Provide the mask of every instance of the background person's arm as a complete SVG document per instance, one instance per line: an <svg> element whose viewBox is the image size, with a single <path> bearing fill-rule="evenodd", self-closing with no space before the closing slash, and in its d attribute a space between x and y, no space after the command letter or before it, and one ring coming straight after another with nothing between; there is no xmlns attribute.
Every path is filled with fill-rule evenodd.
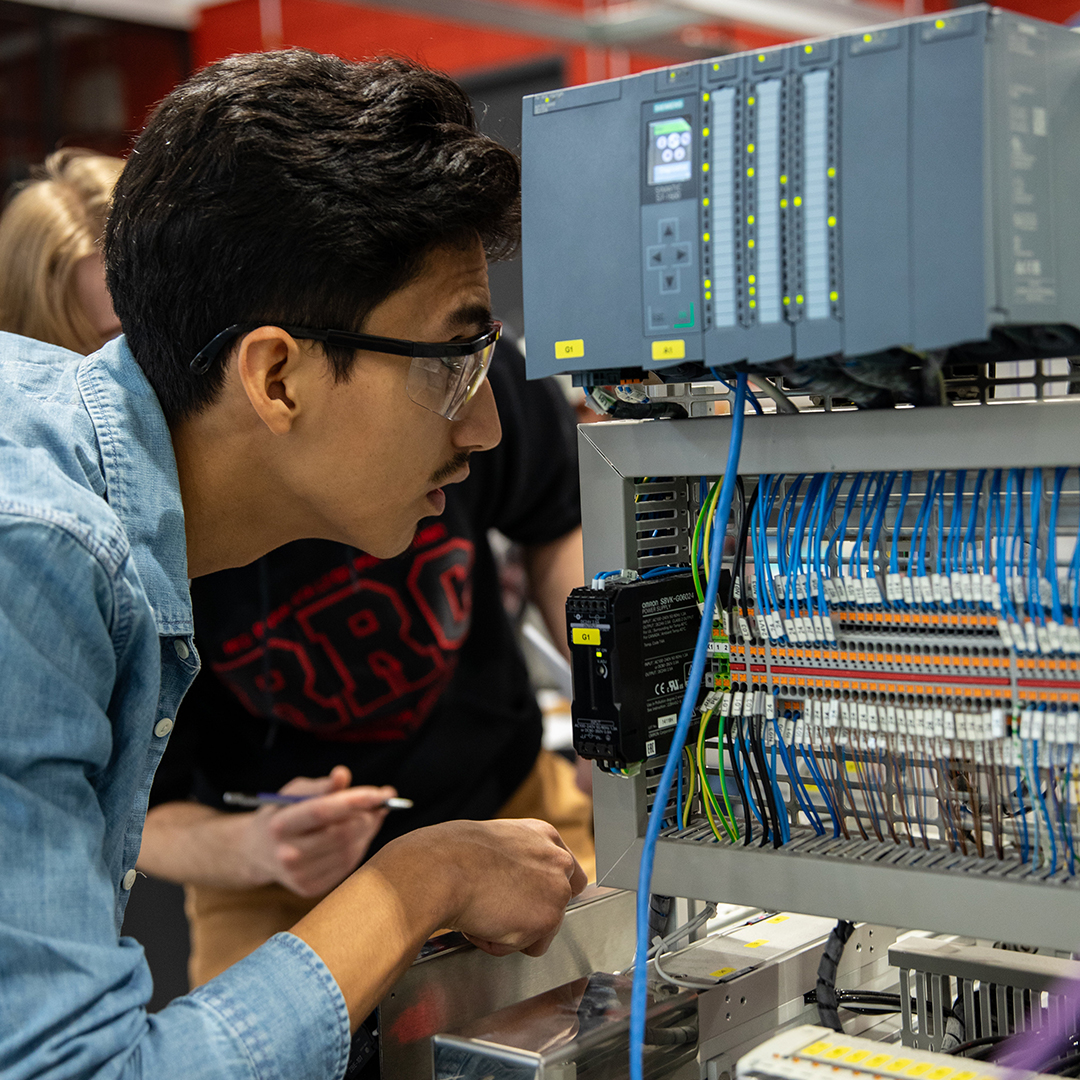
<svg viewBox="0 0 1080 1080"><path fill-rule="evenodd" d="M294 806L264 807L253 812L227 813L195 802L173 801L154 806L147 815L138 865L140 870L176 883L245 889L275 882L306 898L321 895L341 883L360 863L387 813L379 805L397 792L391 787L351 787L351 770L339 765L326 777L293 779L281 789L284 794L317 796Z"/></svg>
<svg viewBox="0 0 1080 1080"><path fill-rule="evenodd" d="M567 596L572 589L583 584L583 564L582 531L580 527L549 543L523 546L529 597L537 607L554 644L569 662L570 653L566 638L566 625L565 606Z"/></svg>

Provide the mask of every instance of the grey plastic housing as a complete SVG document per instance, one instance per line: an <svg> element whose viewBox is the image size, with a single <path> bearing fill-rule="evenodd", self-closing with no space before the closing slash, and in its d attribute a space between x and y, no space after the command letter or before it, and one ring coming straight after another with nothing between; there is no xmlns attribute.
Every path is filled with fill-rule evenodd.
<svg viewBox="0 0 1080 1080"><path fill-rule="evenodd" d="M523 101L523 269L528 375L665 369L693 360L708 366L866 356L897 347L923 351L988 340L994 327L1080 326L1080 36L1057 26L981 5L894 23L855 34L735 55L527 97Z"/></svg>

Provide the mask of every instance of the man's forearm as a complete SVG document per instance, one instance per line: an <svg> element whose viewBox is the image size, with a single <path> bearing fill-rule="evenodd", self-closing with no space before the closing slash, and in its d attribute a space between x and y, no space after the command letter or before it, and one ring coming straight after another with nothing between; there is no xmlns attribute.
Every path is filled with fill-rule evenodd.
<svg viewBox="0 0 1080 1080"><path fill-rule="evenodd" d="M147 815L137 867L142 871L178 883L234 888L252 887L268 883L272 879L258 868L250 857L250 843L248 832L249 814L228 814L194 802L170 802L154 807Z"/></svg>

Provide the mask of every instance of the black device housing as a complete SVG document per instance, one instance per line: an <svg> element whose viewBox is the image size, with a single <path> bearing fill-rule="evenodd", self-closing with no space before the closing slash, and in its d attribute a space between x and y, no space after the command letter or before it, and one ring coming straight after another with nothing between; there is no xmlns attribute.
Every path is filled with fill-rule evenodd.
<svg viewBox="0 0 1080 1080"><path fill-rule="evenodd" d="M567 633L572 655L574 698L572 709L574 748L579 755L609 766L622 767L665 753L670 747L692 660L700 619L690 572L609 584L604 589L576 588L567 599Z"/></svg>

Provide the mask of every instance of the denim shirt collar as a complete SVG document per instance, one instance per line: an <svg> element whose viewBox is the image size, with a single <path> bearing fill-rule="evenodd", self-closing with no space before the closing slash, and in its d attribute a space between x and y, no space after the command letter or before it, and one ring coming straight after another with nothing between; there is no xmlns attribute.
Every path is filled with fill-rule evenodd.
<svg viewBox="0 0 1080 1080"><path fill-rule="evenodd" d="M154 392L132 354L123 336L81 361L77 375L79 390L96 432L106 486L106 499L124 527L131 545L132 559L153 606L159 635L191 635L193 624L187 569L183 506L170 430Z"/></svg>

